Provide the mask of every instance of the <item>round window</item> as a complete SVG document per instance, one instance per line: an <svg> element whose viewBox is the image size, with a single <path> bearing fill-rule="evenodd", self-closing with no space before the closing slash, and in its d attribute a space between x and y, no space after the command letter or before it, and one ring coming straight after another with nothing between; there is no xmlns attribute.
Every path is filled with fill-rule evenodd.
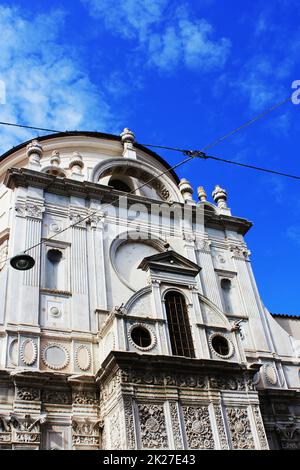
<svg viewBox="0 0 300 470"><path fill-rule="evenodd" d="M230 346L228 341L225 337L218 335L217 335L212 338L211 343L213 348L216 352L218 354L222 356L228 356L230 352Z"/></svg>
<svg viewBox="0 0 300 470"><path fill-rule="evenodd" d="M147 329L140 326L137 326L132 329L131 333L131 337L133 341L138 347L145 348L149 347L151 344L152 340L150 332Z"/></svg>

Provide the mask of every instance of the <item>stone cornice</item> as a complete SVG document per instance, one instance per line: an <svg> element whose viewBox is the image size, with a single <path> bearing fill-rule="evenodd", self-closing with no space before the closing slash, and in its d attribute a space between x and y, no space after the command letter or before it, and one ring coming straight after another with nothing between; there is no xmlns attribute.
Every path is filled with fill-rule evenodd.
<svg viewBox="0 0 300 470"><path fill-rule="evenodd" d="M13 190L17 187L26 187L31 186L41 188L48 192L61 195L74 196L81 197L85 199L101 199L101 203L110 203L125 194L110 187L86 181L79 181L67 178L59 177L44 173L38 172L24 168L10 168L5 175L4 184L9 188ZM221 214L215 214L208 211L204 211L205 227L236 231L244 236L251 227L253 224L245 219ZM135 195L131 195L127 198L129 204L139 203L144 205L147 209L152 205L157 205L159 201ZM191 211L196 211L197 206L191 206ZM184 204L176 202L175 204L185 208ZM164 202L163 203L172 206L172 203Z"/></svg>

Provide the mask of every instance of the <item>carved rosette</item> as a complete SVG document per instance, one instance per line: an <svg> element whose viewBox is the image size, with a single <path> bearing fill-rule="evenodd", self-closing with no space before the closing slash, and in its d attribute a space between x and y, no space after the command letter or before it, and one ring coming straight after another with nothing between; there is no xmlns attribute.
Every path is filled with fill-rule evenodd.
<svg viewBox="0 0 300 470"><path fill-rule="evenodd" d="M227 439L225 431L224 423L220 406L216 405L214 405L214 410L216 422L220 444L221 449L227 449L229 448Z"/></svg>
<svg viewBox="0 0 300 470"><path fill-rule="evenodd" d="M258 405L254 405L252 408L255 421L256 425L257 432L262 450L267 450L270 448L269 447L265 431L259 407Z"/></svg>
<svg viewBox="0 0 300 470"><path fill-rule="evenodd" d="M124 412L125 420L126 434L127 446L127 450L131 450L136 449L136 445L134 429L133 415L132 398L129 396L125 396L123 399Z"/></svg>
<svg viewBox="0 0 300 470"><path fill-rule="evenodd" d="M140 424L141 442L142 448L147 449L155 449L168 448L168 442L165 419L164 410L163 405L145 404L138 404L139 416Z"/></svg>
<svg viewBox="0 0 300 470"><path fill-rule="evenodd" d="M214 449L214 442L209 415L208 406L184 406L182 407L185 425L185 429L188 446L189 449Z"/></svg>
<svg viewBox="0 0 300 470"><path fill-rule="evenodd" d="M232 448L235 450L242 449L254 449L254 443L249 420L247 411L245 408L227 407L227 414L229 426L231 436Z"/></svg>
<svg viewBox="0 0 300 470"><path fill-rule="evenodd" d="M172 428L175 447L176 450L180 450L184 448L183 445L181 431L178 413L177 403L175 402L171 402L170 405L170 411L172 424Z"/></svg>

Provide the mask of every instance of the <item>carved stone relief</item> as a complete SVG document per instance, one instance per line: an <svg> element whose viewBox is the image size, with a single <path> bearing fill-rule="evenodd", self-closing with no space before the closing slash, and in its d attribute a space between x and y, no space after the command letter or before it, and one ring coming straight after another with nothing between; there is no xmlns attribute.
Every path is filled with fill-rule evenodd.
<svg viewBox="0 0 300 470"><path fill-rule="evenodd" d="M77 347L75 351L75 361L78 368L83 371L87 371L90 369L91 363L91 354L89 348L85 345L82 344L78 346Z"/></svg>
<svg viewBox="0 0 300 470"><path fill-rule="evenodd" d="M72 419L72 440L73 446L93 446L99 447L99 429L101 422L100 420L93 421L88 418L82 419L78 418Z"/></svg>
<svg viewBox="0 0 300 470"><path fill-rule="evenodd" d="M252 408L254 416L257 431L261 447L261 449L266 450L270 449L269 448L269 447L265 431L259 407L258 405L254 405Z"/></svg>
<svg viewBox="0 0 300 470"><path fill-rule="evenodd" d="M183 413L185 425L185 429L188 446L189 449L214 449L215 446L210 421L208 407L206 406L182 406Z"/></svg>
<svg viewBox="0 0 300 470"><path fill-rule="evenodd" d="M126 435L127 447L128 450L132 450L136 448L135 434L134 432L133 413L132 398L129 396L125 396L123 399L124 412L125 420Z"/></svg>
<svg viewBox="0 0 300 470"><path fill-rule="evenodd" d="M254 449L254 443L247 411L245 408L227 407L227 414L229 427L231 435L232 448L236 450L239 449Z"/></svg>
<svg viewBox="0 0 300 470"><path fill-rule="evenodd" d="M224 426L224 423L220 406L216 405L215 404L214 409L214 410L216 422L220 444L221 449L227 449L229 448L227 439Z"/></svg>
<svg viewBox="0 0 300 470"><path fill-rule="evenodd" d="M178 409L177 404L176 402L172 402L169 404L170 408L172 427L172 429L175 447L176 450L180 450L184 448L183 445L181 431L179 418L178 413Z"/></svg>
<svg viewBox="0 0 300 470"><path fill-rule="evenodd" d="M16 398L20 400L29 401L39 401L40 399L40 390L36 388L28 387L21 387L17 386L16 389Z"/></svg>
<svg viewBox="0 0 300 470"><path fill-rule="evenodd" d="M142 448L149 449L155 449L168 448L168 440L165 420L164 409L163 405L147 404L139 404L138 406L140 427L141 438L141 442Z"/></svg>
<svg viewBox="0 0 300 470"><path fill-rule="evenodd" d="M59 343L53 343L48 343L44 348L42 352L42 360L47 367L54 370L61 370L65 368L68 364L70 359L69 353L65 346Z"/></svg>
<svg viewBox="0 0 300 470"><path fill-rule="evenodd" d="M25 365L30 366L34 364L37 358L37 346L36 342L32 339L28 338L23 341L23 342L20 349L20 356L21 360Z"/></svg>

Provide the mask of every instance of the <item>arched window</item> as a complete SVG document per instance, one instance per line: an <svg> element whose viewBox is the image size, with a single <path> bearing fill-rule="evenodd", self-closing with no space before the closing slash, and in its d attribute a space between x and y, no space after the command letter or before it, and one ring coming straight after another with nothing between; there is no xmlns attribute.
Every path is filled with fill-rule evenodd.
<svg viewBox="0 0 300 470"><path fill-rule="evenodd" d="M131 188L124 182L118 179L112 178L109 181L108 185L113 187L114 189L125 192L131 192Z"/></svg>
<svg viewBox="0 0 300 470"><path fill-rule="evenodd" d="M190 325L189 321L187 308L184 296L178 292L174 291L171 291L166 294L165 299L166 310L172 351L173 355L191 357L195 357Z"/></svg>

